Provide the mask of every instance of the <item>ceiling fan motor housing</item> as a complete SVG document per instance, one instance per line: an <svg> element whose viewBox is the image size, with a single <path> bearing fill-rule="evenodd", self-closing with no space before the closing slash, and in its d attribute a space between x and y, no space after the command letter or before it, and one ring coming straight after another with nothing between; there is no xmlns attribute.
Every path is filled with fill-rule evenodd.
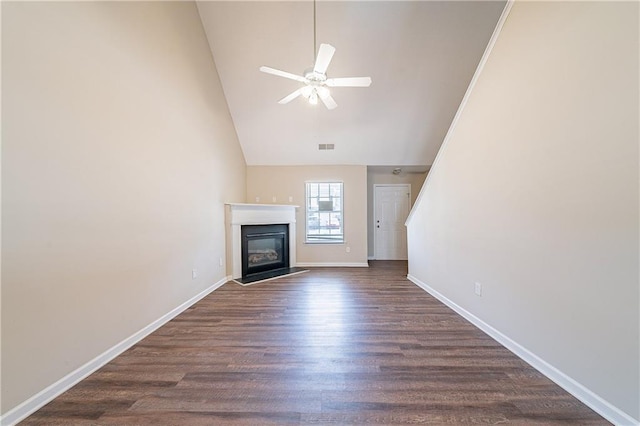
<svg viewBox="0 0 640 426"><path fill-rule="evenodd" d="M321 84L325 82L327 78L325 74L317 72L312 69L309 69L304 71L304 77L310 82L314 82L319 83Z"/></svg>

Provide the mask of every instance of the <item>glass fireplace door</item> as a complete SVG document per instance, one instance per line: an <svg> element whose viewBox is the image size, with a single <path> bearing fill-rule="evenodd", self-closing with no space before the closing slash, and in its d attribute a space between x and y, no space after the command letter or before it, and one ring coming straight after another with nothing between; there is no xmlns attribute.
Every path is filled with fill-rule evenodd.
<svg viewBox="0 0 640 426"><path fill-rule="evenodd" d="M288 225L250 225L242 227L242 261L243 277L254 274L289 267L288 238Z"/></svg>

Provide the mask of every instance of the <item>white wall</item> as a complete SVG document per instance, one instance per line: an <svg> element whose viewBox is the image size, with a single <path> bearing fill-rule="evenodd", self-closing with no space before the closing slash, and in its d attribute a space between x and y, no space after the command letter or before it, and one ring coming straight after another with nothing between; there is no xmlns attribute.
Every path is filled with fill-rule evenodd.
<svg viewBox="0 0 640 426"><path fill-rule="evenodd" d="M603 399L599 409L640 419L638 234L639 230L638 116L638 2L516 2L458 121L437 158L409 221L409 273ZM474 296L475 281L483 283L483 297Z"/></svg>
<svg viewBox="0 0 640 426"><path fill-rule="evenodd" d="M6 412L225 277L219 258L224 255L224 202L242 202L245 198L245 164L195 5L187 2L44 2L38 3L2 2L2 413ZM191 280L192 268L198 269L198 279Z"/></svg>
<svg viewBox="0 0 640 426"><path fill-rule="evenodd" d="M296 213L297 245L297 263L305 265L328 265L367 266L367 226L366 219L367 213L366 166L247 166L247 203L256 203L257 196L261 204L291 204L300 206ZM344 193L344 244L305 244L305 185L306 181L342 181ZM288 202L290 195L293 201Z"/></svg>

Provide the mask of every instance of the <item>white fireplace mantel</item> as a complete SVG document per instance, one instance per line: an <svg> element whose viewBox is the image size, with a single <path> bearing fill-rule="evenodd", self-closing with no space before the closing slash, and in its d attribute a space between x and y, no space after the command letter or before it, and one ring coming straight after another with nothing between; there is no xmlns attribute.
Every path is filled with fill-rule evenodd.
<svg viewBox="0 0 640 426"><path fill-rule="evenodd" d="M232 278L241 278L242 274L241 245L242 245L241 234L241 225L250 225L289 224L289 255L290 267L296 267L296 208L299 206L291 205L256 204L226 203L226 211L227 229L230 247L232 262Z"/></svg>

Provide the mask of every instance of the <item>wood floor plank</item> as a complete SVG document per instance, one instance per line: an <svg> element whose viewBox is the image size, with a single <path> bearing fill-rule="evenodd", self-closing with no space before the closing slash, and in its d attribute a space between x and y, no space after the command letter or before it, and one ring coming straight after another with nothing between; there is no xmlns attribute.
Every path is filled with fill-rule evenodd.
<svg viewBox="0 0 640 426"><path fill-rule="evenodd" d="M533 425L544 424L605 425L606 421L478 329L406 279L406 262L376 261L368 268L319 268L246 287L229 282L25 420L24 425L140 425L385 424L494 424Z"/></svg>

